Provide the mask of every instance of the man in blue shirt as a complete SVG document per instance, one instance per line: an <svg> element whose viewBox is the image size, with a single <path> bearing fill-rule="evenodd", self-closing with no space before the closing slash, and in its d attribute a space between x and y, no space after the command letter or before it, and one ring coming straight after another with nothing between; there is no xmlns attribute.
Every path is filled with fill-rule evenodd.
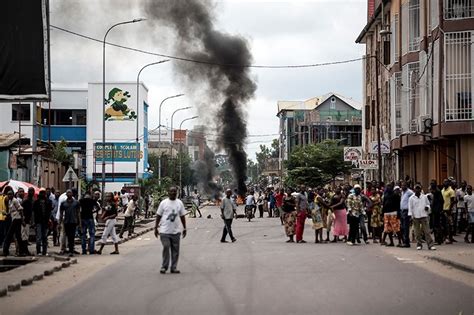
<svg viewBox="0 0 474 315"><path fill-rule="evenodd" d="M401 191L402 189L401 196L400 206L401 212L401 224L402 240L402 244L398 247L410 247L410 239L409 235L410 225L410 218L408 214L409 212L409 199L414 193L408 186L406 182L401 182Z"/></svg>

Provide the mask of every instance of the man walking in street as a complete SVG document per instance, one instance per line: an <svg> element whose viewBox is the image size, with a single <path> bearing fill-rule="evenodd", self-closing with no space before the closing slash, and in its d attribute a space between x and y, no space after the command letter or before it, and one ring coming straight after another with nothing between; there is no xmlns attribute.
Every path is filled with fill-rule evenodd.
<svg viewBox="0 0 474 315"><path fill-rule="evenodd" d="M170 252L171 254L171 264L170 273L180 273L177 267L179 256L181 229L179 222L180 221L183 227L182 234L184 239L186 236L186 222L185 217L186 211L183 202L179 199L177 199L177 188L173 186L168 189L168 197L161 202L158 207L154 233L156 237L160 236L163 247L162 256L162 266L159 273L164 274L168 270L170 263ZM176 219L179 217L180 220Z"/></svg>
<svg viewBox="0 0 474 315"><path fill-rule="evenodd" d="M410 219L408 214L409 198L415 193L410 189L404 180L401 184L401 199L400 203L401 215L400 222L401 220L402 243L402 247L410 248L410 238L409 234L410 226Z"/></svg>
<svg viewBox="0 0 474 315"><path fill-rule="evenodd" d="M75 246L74 242L75 238L76 228L79 224L79 228L82 229L80 217L80 206L78 201L73 198L73 194L72 190L68 190L66 193L67 198L66 201L62 202L60 208L60 212L61 219L60 224L64 223L64 228L67 239L68 248L69 252L69 256L72 257L75 252L74 248Z"/></svg>
<svg viewBox="0 0 474 315"><path fill-rule="evenodd" d="M200 204L200 201L201 197L196 188L192 194L192 200L194 207L192 208L196 209L193 211L193 217L196 218L196 212L198 212L201 219L202 215L199 208Z"/></svg>
<svg viewBox="0 0 474 315"><path fill-rule="evenodd" d="M415 192L409 199L408 208L408 216L413 218L413 222L417 244L417 250L422 250L422 239L424 235L429 250L437 250L433 245L433 240L431 236L429 226L428 213L430 209L430 203L426 195L421 192L421 185L417 184L415 186Z"/></svg>
<svg viewBox="0 0 474 315"><path fill-rule="evenodd" d="M229 188L226 191L226 195L223 199L220 206L221 210L221 216L224 221L223 233L221 239L222 244L226 242L227 233L233 242L237 241L233 234L232 229L232 222L236 211L236 207L235 203L231 200L232 192Z"/></svg>
<svg viewBox="0 0 474 315"><path fill-rule="evenodd" d="M308 200L306 194L306 187L302 184L296 197L296 213L297 211L296 220L296 239L297 243L307 243L303 239L304 227L308 212L309 207Z"/></svg>
<svg viewBox="0 0 474 315"><path fill-rule="evenodd" d="M83 198L79 201L81 209L81 222L82 226L81 235L82 255L87 255L87 247L89 250L89 254L95 254L95 247L94 249L95 242L95 224L93 216L96 204L96 201L94 201L89 193L86 193ZM89 235L89 242L87 245L87 231Z"/></svg>
<svg viewBox="0 0 474 315"><path fill-rule="evenodd" d="M132 199L129 201L125 211L124 218L124 223L120 232L120 238L123 238L123 234L127 231L128 231L128 237L130 238L132 234L134 218L135 213L137 209L138 198L137 195L133 195Z"/></svg>
<svg viewBox="0 0 474 315"><path fill-rule="evenodd" d="M48 223L51 216L51 212L53 207L50 199L46 196L46 191L42 189L39 193L38 199L34 201L33 206L33 223L35 228L36 234L36 251L37 255L41 255L45 256L47 254L48 240L47 242Z"/></svg>

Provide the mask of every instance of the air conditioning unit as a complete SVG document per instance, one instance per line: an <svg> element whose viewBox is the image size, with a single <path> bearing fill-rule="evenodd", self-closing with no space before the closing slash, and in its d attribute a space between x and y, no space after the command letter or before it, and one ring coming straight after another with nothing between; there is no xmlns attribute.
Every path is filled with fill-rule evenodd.
<svg viewBox="0 0 474 315"><path fill-rule="evenodd" d="M414 134L419 132L418 126L419 128L419 123L418 119L412 119L410 122L410 129L409 127L410 133Z"/></svg>
<svg viewBox="0 0 474 315"><path fill-rule="evenodd" d="M432 118L428 115L421 115L423 116L419 116L418 123L418 129L419 133L431 133L432 129Z"/></svg>

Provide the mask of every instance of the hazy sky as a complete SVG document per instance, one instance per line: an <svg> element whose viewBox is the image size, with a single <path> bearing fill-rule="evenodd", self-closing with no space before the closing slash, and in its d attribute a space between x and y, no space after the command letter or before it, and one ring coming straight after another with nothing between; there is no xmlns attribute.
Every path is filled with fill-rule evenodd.
<svg viewBox="0 0 474 315"><path fill-rule="evenodd" d="M231 34L238 34L248 39L254 59L254 65L280 65L311 64L357 58L363 55L365 46L354 43L355 39L366 23L366 0L318 0L308 1L225 0L217 2L214 9L217 28ZM252 75L258 86L256 97L247 104L249 135L278 134L277 100L303 100L331 92L336 92L360 101L362 97L362 65L359 61L349 64L302 69L252 69ZM106 29L112 24L147 15L137 4L141 0L51 0L51 24L69 29L96 38L103 38ZM66 86L86 87L87 82L101 81L102 61L102 45L54 30L51 33L51 58L53 87ZM107 41L165 54L173 54L173 40L176 40L165 27L161 28L149 21L114 28ZM158 125L158 105L163 98L185 91L173 69L172 62L148 68L141 74L141 79L149 89L148 100L151 106L149 118L150 128ZM135 81L138 70L144 65L161 58L109 47L107 51L107 81ZM193 98L188 96L168 101L162 108L162 123L166 124L175 108L193 105ZM253 159L260 144L269 144L275 136L249 137L247 147L248 156ZM199 113L188 110L175 114L175 124L179 124L181 120ZM184 126L189 129L200 121L191 121Z"/></svg>

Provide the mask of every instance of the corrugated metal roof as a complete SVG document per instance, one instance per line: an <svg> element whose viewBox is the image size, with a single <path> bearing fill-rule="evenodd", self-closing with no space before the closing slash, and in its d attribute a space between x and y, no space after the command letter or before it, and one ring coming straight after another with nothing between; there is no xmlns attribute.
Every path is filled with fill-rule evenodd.
<svg viewBox="0 0 474 315"><path fill-rule="evenodd" d="M315 106L308 103L308 104L302 101L278 101L277 104L278 109L278 113L279 113L284 110L288 110L292 111L297 110L311 110L315 108Z"/></svg>
<svg viewBox="0 0 474 315"><path fill-rule="evenodd" d="M316 108L321 104L334 95L335 96L350 106L357 110L361 110L362 104L353 99L334 92L331 92L324 95L311 98L304 101L277 101L278 111L277 115L283 110L291 111L306 110L312 110Z"/></svg>
<svg viewBox="0 0 474 315"><path fill-rule="evenodd" d="M19 140L19 135L14 133L0 133L0 147L9 147L13 144ZM22 137L23 139L25 135L22 135Z"/></svg>

